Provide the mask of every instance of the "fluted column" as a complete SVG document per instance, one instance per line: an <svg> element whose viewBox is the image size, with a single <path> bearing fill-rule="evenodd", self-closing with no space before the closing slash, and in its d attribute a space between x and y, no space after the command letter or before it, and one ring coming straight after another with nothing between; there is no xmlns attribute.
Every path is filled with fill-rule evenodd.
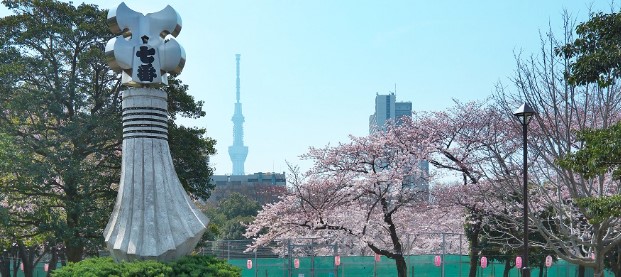
<svg viewBox="0 0 621 277"><path fill-rule="evenodd" d="M157 88L132 88L123 92L123 135L121 180L115 207L104 233L105 241L108 248L115 260L155 259L161 261L169 261L188 254L193 250L206 229L209 220L198 210L184 190L175 172L167 139L167 93Z"/></svg>

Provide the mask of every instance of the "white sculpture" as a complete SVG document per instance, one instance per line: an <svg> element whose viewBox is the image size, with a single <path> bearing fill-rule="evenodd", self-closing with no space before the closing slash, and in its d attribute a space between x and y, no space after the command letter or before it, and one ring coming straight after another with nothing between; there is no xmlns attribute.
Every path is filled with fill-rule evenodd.
<svg viewBox="0 0 621 277"><path fill-rule="evenodd" d="M161 84L167 85L166 72L173 73L180 73L185 65L185 51L173 37L177 36L181 30L181 19L176 11L170 5L158 12L145 15L130 9L122 2L116 9L110 9L108 15L108 23L112 32L122 34L108 41L105 50L109 63L113 70L123 73L123 83L134 86ZM168 34L172 36L167 38Z"/></svg>
<svg viewBox="0 0 621 277"><path fill-rule="evenodd" d="M108 14L108 22L112 31L122 34L110 40L105 48L112 70L123 73L123 82L134 87L123 92L123 135L121 180L115 207L104 233L105 242L114 259L118 261L128 261L138 259L154 259L160 261L169 261L188 254L193 250L206 229L209 220L195 206L184 190L175 172L167 139L168 130L167 93L156 87L166 84L167 73L180 73L185 62L185 53L179 44L167 35L177 36L181 29L181 19L170 5L160 12L143 15L128 8L125 4L121 3L116 9L111 9Z"/></svg>

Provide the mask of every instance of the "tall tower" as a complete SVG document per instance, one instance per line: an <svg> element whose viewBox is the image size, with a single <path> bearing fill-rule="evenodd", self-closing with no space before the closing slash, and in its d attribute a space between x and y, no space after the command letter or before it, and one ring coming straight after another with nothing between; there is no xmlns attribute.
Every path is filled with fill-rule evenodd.
<svg viewBox="0 0 621 277"><path fill-rule="evenodd" d="M240 102L240 54L236 54L236 101L234 114L232 118L233 124L233 145L228 148L229 155L231 159L233 168L232 175L244 175L244 165L248 152L248 147L243 144L243 129L244 117L242 114L242 105Z"/></svg>

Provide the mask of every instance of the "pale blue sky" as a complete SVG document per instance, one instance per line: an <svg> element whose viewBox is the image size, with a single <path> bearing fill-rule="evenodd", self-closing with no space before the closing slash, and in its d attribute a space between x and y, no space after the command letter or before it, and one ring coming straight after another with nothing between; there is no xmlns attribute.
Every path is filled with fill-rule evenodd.
<svg viewBox="0 0 621 277"><path fill-rule="evenodd" d="M396 83L398 101L412 101L414 110L423 111L441 110L451 105L452 98L464 101L486 98L499 80L507 83L515 68L514 53L520 51L525 54L536 53L540 45L539 33L547 31L549 26L558 31L562 25L562 14L565 9L579 21L587 20L590 7L595 11L610 11L610 1L543 1L539 0L433 1L307 0L148 1L128 0L126 4L134 10L144 13L159 11L168 4L177 10L183 21L183 28L177 39L186 50L187 62L181 77L196 99L205 101L206 117L199 120L180 120L181 124L205 127L209 136L217 139L217 154L211 160L217 174L230 174L232 169L227 149L232 143L232 117L235 100L235 53L241 54L241 99L245 119L245 144L250 148L245 167L246 173L287 171L285 161L308 166L297 158L311 146L322 146L346 141L348 134L363 135L368 134L368 116L373 113L375 92L383 94L393 91ZM121 2L110 1L85 1L110 9ZM0 17L7 14L6 9L1 8Z"/></svg>

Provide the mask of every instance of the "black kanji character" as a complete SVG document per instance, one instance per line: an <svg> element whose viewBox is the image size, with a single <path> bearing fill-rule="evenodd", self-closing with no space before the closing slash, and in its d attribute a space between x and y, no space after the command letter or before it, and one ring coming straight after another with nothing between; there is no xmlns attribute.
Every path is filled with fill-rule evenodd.
<svg viewBox="0 0 621 277"><path fill-rule="evenodd" d="M155 54L155 50L154 48L150 48L146 46L140 46L140 50L136 52L136 56L140 58L141 62L144 64L151 64L154 60L153 54L154 56Z"/></svg>
<svg viewBox="0 0 621 277"><path fill-rule="evenodd" d="M139 66L137 75L141 82L142 81L147 81L152 82L155 77L157 77L156 71L152 64L148 63L150 64L141 65Z"/></svg>

